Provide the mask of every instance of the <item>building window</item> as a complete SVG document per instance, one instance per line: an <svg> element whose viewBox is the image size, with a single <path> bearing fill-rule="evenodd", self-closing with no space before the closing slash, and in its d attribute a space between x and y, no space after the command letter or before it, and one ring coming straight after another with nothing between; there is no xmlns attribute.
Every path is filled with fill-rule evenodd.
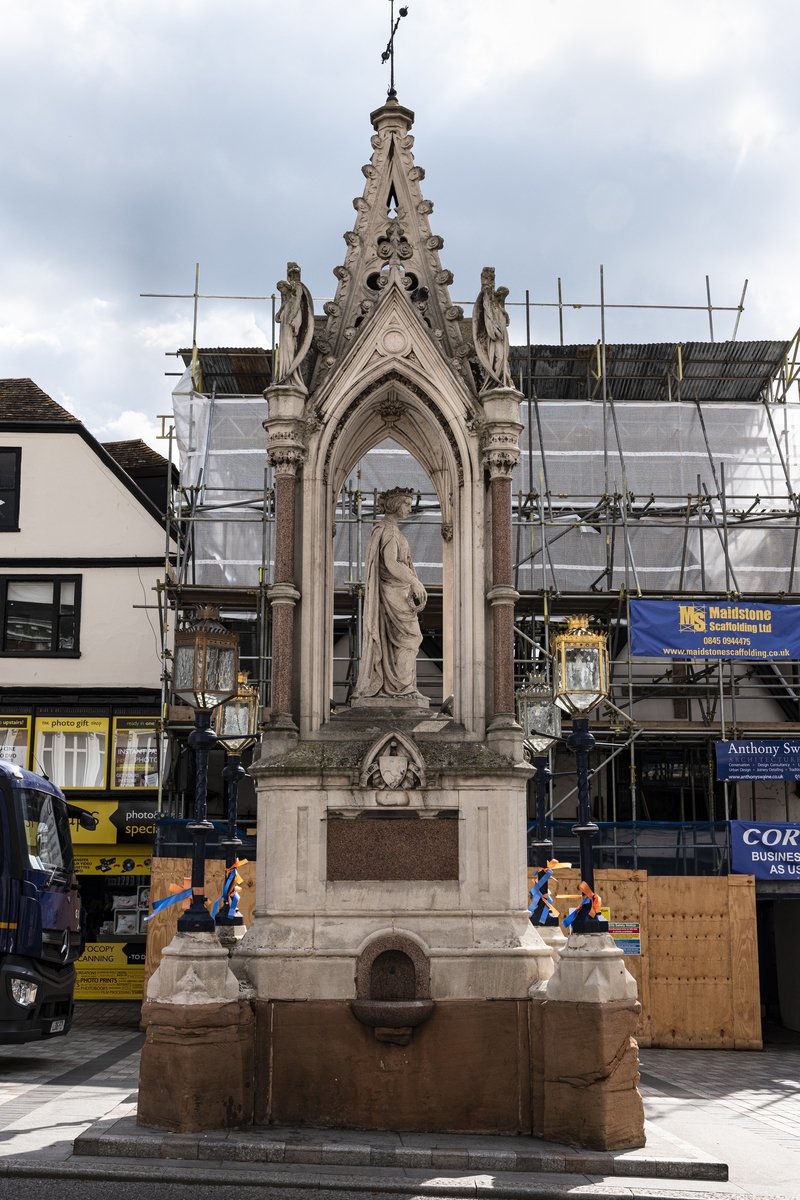
<svg viewBox="0 0 800 1200"><path fill-rule="evenodd" d="M6 577L0 584L0 595L2 599L2 653L27 656L56 655L77 657L79 652L80 577L43 577L23 579L18 577Z"/></svg>
<svg viewBox="0 0 800 1200"><path fill-rule="evenodd" d="M20 476L21 448L0 448L0 532L7 531L18 531L19 511Z"/></svg>
<svg viewBox="0 0 800 1200"><path fill-rule="evenodd" d="M115 717L113 722L114 734L114 760L111 787L116 789L141 788L158 788L158 718L139 717L131 718Z"/></svg>
<svg viewBox="0 0 800 1200"><path fill-rule="evenodd" d="M65 716L61 717L37 717L35 755L37 766L50 780L62 788L105 789L109 722L108 718L96 717Z"/></svg>

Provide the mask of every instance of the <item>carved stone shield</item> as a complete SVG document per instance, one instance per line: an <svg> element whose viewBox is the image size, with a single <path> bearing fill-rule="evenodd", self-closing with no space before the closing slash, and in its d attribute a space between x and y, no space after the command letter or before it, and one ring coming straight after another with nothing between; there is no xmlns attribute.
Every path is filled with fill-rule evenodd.
<svg viewBox="0 0 800 1200"><path fill-rule="evenodd" d="M400 786L407 772L409 765L409 761L407 757L399 755L381 755L378 760L381 777L388 788L396 788Z"/></svg>

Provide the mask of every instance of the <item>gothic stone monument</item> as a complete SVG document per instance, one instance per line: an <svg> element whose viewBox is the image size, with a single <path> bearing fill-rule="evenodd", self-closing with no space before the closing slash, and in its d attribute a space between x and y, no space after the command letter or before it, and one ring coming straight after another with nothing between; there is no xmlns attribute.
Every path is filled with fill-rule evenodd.
<svg viewBox="0 0 800 1200"><path fill-rule="evenodd" d="M258 909L231 965L256 993L255 1122L407 1130L460 1130L531 1133L536 1070L532 1070L531 997L541 996L554 967L551 952L527 917L525 784L529 775L514 714L511 474L518 457L520 395L509 381L506 294L486 268L471 322L448 296L452 275L440 265L442 238L432 232L409 134L414 115L392 98L373 114L373 152L356 213L334 299L319 318L294 263L281 286L281 348L276 381L268 390L268 455L276 474L276 563L270 594L273 616L272 720L255 766L259 811ZM333 529L336 499L355 462L389 435L417 459L435 486L443 515L444 695L452 694L452 716L434 715L416 687L415 665L424 592L400 527L409 503L401 488L383 494L384 520L375 527L368 550L363 644L358 683L350 707L332 715Z"/></svg>

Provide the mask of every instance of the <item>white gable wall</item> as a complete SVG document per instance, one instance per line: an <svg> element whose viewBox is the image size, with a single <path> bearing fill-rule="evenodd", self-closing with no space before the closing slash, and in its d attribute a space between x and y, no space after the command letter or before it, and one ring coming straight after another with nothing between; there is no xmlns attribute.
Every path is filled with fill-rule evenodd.
<svg viewBox="0 0 800 1200"><path fill-rule="evenodd" d="M153 589L158 578L163 576L163 567L91 568L1 568L4 576L41 577L69 574L81 576L80 657L41 656L33 657L0 655L0 686L86 688L93 687L158 689L160 685L158 614L154 609L133 608L134 605L156 605L156 595Z"/></svg>
<svg viewBox="0 0 800 1200"><path fill-rule="evenodd" d="M53 433L44 429L40 432L0 432L0 447L22 447L19 532L0 533L0 574L37 577L76 575L81 577L80 657L32 657L0 655L0 685L19 687L111 688L160 687L159 641L157 611L133 606L156 605L155 580L163 576L164 528L78 433ZM142 558L142 564L115 566L113 560ZM13 565L15 559L46 560L42 565ZM89 566L69 560L92 560Z"/></svg>
<svg viewBox="0 0 800 1200"><path fill-rule="evenodd" d="M43 432L0 432L0 447L22 447L19 533L0 533L0 558L19 557L126 557L164 555L164 531L160 525L79 434Z"/></svg>

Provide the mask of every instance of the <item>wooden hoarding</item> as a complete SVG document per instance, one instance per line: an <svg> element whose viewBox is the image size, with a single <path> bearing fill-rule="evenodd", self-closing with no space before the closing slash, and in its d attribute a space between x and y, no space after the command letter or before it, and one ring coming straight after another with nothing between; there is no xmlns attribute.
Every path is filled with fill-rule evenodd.
<svg viewBox="0 0 800 1200"><path fill-rule="evenodd" d="M761 1035L754 879L749 876L696 877L648 876L645 871L597 870L595 886L613 921L640 923L641 955L626 955L625 965L637 981L642 1012L637 1036L642 1047L761 1049ZM555 902L563 917L577 901L578 871L556 871Z"/></svg>

